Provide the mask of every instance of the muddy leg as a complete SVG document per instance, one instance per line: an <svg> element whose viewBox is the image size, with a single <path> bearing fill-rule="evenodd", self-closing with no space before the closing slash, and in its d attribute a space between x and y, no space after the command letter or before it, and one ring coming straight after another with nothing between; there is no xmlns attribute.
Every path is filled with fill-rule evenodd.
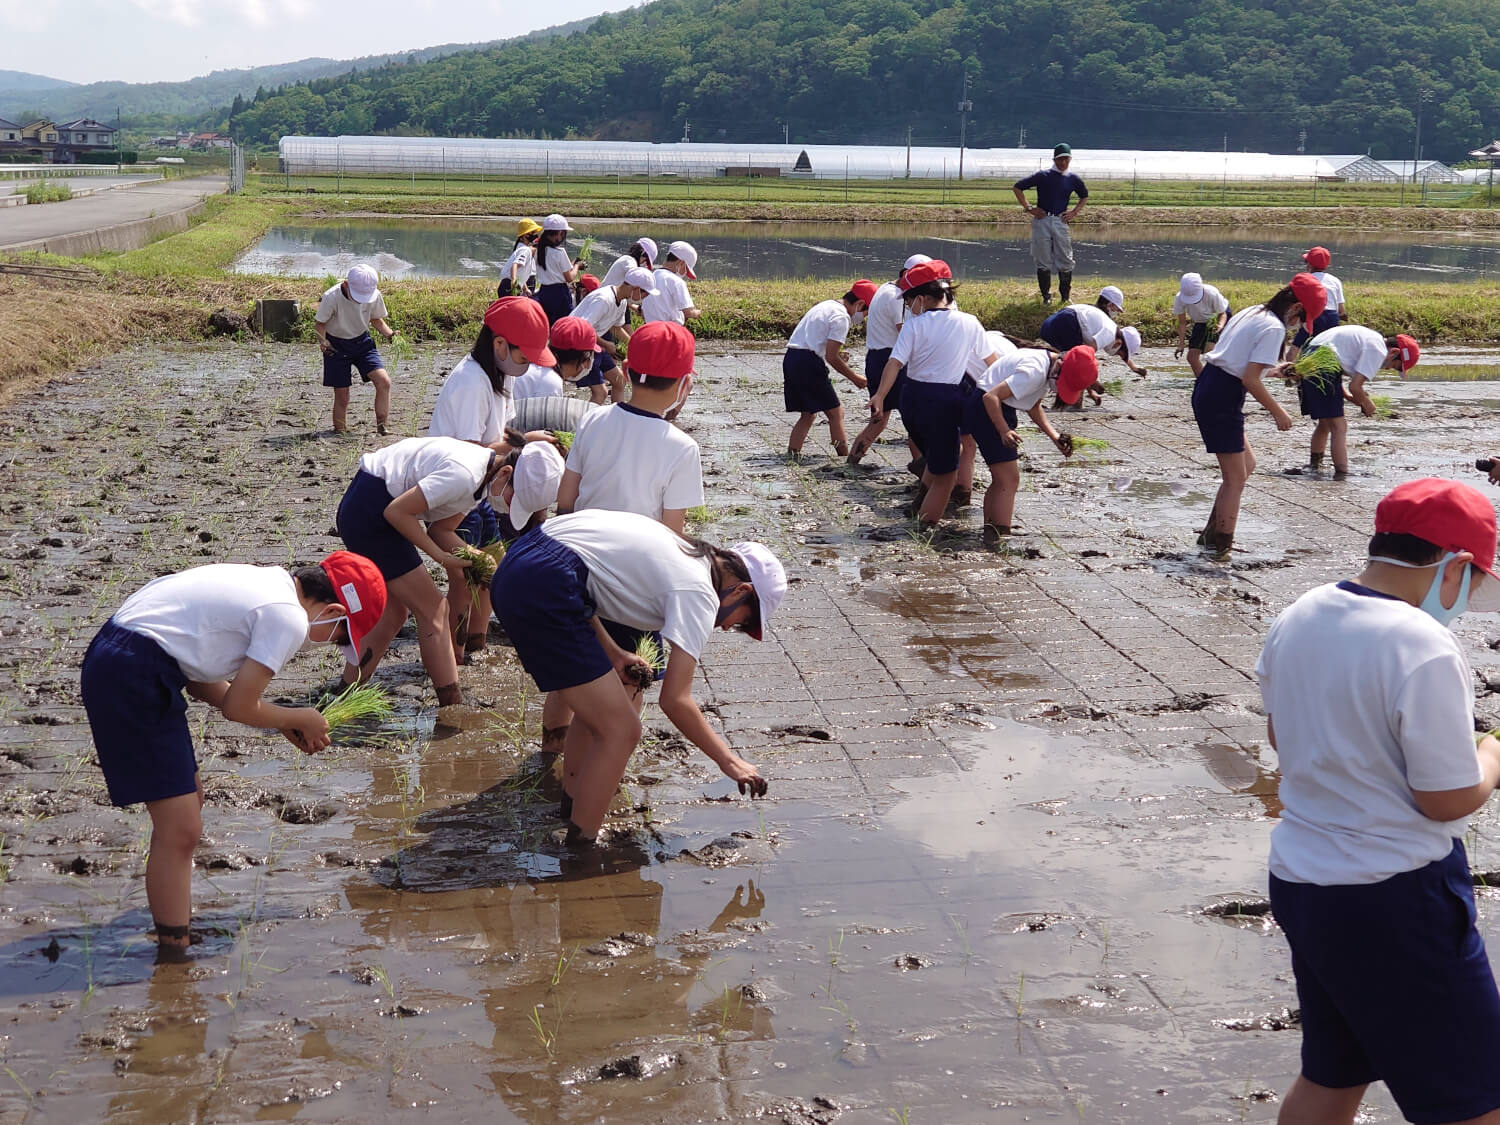
<svg viewBox="0 0 1500 1125"><path fill-rule="evenodd" d="M886 412L871 420L858 434L847 458L848 464L858 464L868 452L887 426L890 414Z"/></svg>
<svg viewBox="0 0 1500 1125"><path fill-rule="evenodd" d="M1338 417L1326 420L1326 424L1329 428L1331 451L1331 459L1336 473L1346 473L1348 468L1347 449L1347 418Z"/></svg>
<svg viewBox="0 0 1500 1125"><path fill-rule="evenodd" d="M984 496L983 507L984 523L1008 530L1012 527L1015 502L1020 480L1019 461L998 462L989 466L992 480Z"/></svg>
<svg viewBox="0 0 1500 1125"><path fill-rule="evenodd" d="M835 451L838 455L847 457L849 451L843 417L843 410L841 405L825 413L830 429L830 435Z"/></svg>
<svg viewBox="0 0 1500 1125"><path fill-rule="evenodd" d="M1217 454L1221 471L1221 483L1215 498L1208 530L1233 537L1236 528L1243 491L1248 477L1253 470L1254 460L1247 441L1244 453Z"/></svg>
<svg viewBox="0 0 1500 1125"><path fill-rule="evenodd" d="M939 523L946 509L959 473L955 471L939 475L924 472L923 483L925 491L918 517L922 526L929 528L934 527Z"/></svg>
<svg viewBox="0 0 1500 1125"><path fill-rule="evenodd" d="M566 737L564 755L572 804L572 823L589 839L598 833L630 757L641 736L641 721L634 704L613 668L592 682L557 692L576 715Z"/></svg>
<svg viewBox="0 0 1500 1125"><path fill-rule="evenodd" d="M378 432L384 434L389 415L391 391L391 380L387 371L383 367L371 372L370 381L375 391L375 399L374 410Z"/></svg>
<svg viewBox="0 0 1500 1125"><path fill-rule="evenodd" d="M801 413L793 426L788 443L788 452L800 454L802 450L804 442L816 419L816 413Z"/></svg>
<svg viewBox="0 0 1500 1125"><path fill-rule="evenodd" d="M332 427L335 433L344 433L347 429L347 412L351 391L349 387L336 387L334 391L334 398L332 414Z"/></svg>
<svg viewBox="0 0 1500 1125"><path fill-rule="evenodd" d="M448 613L446 599L424 567L419 567L387 583L388 592L408 608L417 621L419 648L422 662L437 692L440 707L461 702L456 661L448 629ZM386 622L384 616L376 629Z"/></svg>
<svg viewBox="0 0 1500 1125"><path fill-rule="evenodd" d="M152 820L152 834L145 876L148 905L159 930L159 944L184 947L190 943L187 931L191 918L191 880L194 851L202 836L201 793L195 792L148 803L146 808Z"/></svg>
<svg viewBox="0 0 1500 1125"><path fill-rule="evenodd" d="M366 634L361 647L362 664L359 668L346 664L343 677L345 682L352 683L357 679L367 680L372 677L388 649L389 645L403 626L409 614L409 609L399 596L388 597L385 610L376 625Z"/></svg>

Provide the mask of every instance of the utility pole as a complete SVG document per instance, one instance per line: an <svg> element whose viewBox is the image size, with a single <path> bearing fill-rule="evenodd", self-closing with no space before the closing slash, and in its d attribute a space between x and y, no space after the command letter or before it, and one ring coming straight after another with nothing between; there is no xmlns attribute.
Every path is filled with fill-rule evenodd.
<svg viewBox="0 0 1500 1125"><path fill-rule="evenodd" d="M1306 147L1307 133L1306 129L1299 130L1299 141L1297 150L1298 154L1305 154Z"/></svg>
<svg viewBox="0 0 1500 1125"><path fill-rule="evenodd" d="M783 121L782 125L784 138L784 144L789 144L789 124Z"/></svg>
<svg viewBox="0 0 1500 1125"><path fill-rule="evenodd" d="M1019 129L1018 142L1017 149L1023 149L1026 147L1027 131L1025 127L1022 125Z"/></svg>
<svg viewBox="0 0 1500 1125"><path fill-rule="evenodd" d="M690 143L691 124L690 121L685 121L684 126L684 133L680 143Z"/></svg>
<svg viewBox="0 0 1500 1125"><path fill-rule="evenodd" d="M960 114L960 152L958 172L958 179L963 180L964 158L964 152L966 144L966 132L967 114L972 108L972 102L968 99L969 77L967 70L964 70L962 94L958 107Z"/></svg>
<svg viewBox="0 0 1500 1125"><path fill-rule="evenodd" d="M1417 171L1421 150L1421 137L1423 110L1433 99L1433 91L1429 88L1424 88L1420 93L1418 101L1416 125L1416 132L1413 161L1412 180L1413 184L1417 183Z"/></svg>
<svg viewBox="0 0 1500 1125"><path fill-rule="evenodd" d="M910 178L911 155L912 137L912 126L908 125L907 129L906 146L906 178Z"/></svg>

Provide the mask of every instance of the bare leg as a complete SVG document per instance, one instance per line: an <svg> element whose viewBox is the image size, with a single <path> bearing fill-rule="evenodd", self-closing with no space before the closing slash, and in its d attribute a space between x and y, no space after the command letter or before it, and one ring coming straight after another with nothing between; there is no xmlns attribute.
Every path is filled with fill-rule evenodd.
<svg viewBox="0 0 1500 1125"><path fill-rule="evenodd" d="M868 452L887 426L891 413L887 411L872 419L860 432L857 436L847 459L849 464L858 464Z"/></svg>
<svg viewBox="0 0 1500 1125"><path fill-rule="evenodd" d="M408 607L395 596L388 597L385 610L376 625L366 634L361 647L361 657L368 652L371 656L360 668L346 664L343 679L350 684L357 679L370 680L382 660L395 636L404 625L409 613Z"/></svg>
<svg viewBox="0 0 1500 1125"><path fill-rule="evenodd" d="M542 720L543 731L542 752L559 753L563 750L562 740L573 719L573 711L568 705L562 693L554 691L547 694L544 698Z"/></svg>
<svg viewBox="0 0 1500 1125"><path fill-rule="evenodd" d="M351 388L347 387L334 388L334 399L332 417L332 426L335 433L344 433L347 429L347 411L350 399Z"/></svg>
<svg viewBox="0 0 1500 1125"><path fill-rule="evenodd" d="M1367 1086L1335 1088L1321 1086L1299 1075L1288 1092L1278 1116L1278 1125L1352 1125Z"/></svg>
<svg viewBox="0 0 1500 1125"><path fill-rule="evenodd" d="M387 582L388 598L387 607L380 620L366 637L365 646L373 655L360 672L364 679L371 676L409 613L417 619L418 641L422 662L437 692L439 706L462 702L457 681L457 665L448 627L448 603L424 567L420 567ZM346 679L351 675L346 665Z"/></svg>
<svg viewBox="0 0 1500 1125"><path fill-rule="evenodd" d="M964 434L961 438L959 466L955 483L955 487L972 492L977 445L973 438Z"/></svg>
<svg viewBox="0 0 1500 1125"><path fill-rule="evenodd" d="M1329 419L1321 419L1316 422L1311 439L1311 445L1310 450L1313 455L1321 455L1326 451L1331 428Z"/></svg>
<svg viewBox="0 0 1500 1125"><path fill-rule="evenodd" d="M642 730L637 707L613 669L594 681L555 693L576 713L567 735L564 750L566 766L565 788L572 799L572 821L587 837L598 833Z"/></svg>
<svg viewBox="0 0 1500 1125"><path fill-rule="evenodd" d="M374 409L377 426L381 433L389 418L391 390L391 380L388 372L383 368L378 368L370 374L370 381L375 391L375 400Z"/></svg>
<svg viewBox="0 0 1500 1125"><path fill-rule="evenodd" d="M801 413L793 426L788 443L788 451L792 453L801 453L806 438L816 419L816 413Z"/></svg>
<svg viewBox="0 0 1500 1125"><path fill-rule="evenodd" d="M1235 533L1244 488L1255 462L1247 441L1244 453L1217 454L1221 472L1221 483L1217 492L1212 512L1210 530L1231 536Z"/></svg>
<svg viewBox="0 0 1500 1125"><path fill-rule="evenodd" d="M1201 350L1195 349L1189 349L1186 355L1187 361L1195 376L1201 375L1204 365Z"/></svg>
<svg viewBox="0 0 1500 1125"><path fill-rule="evenodd" d="M177 928L179 932L191 923L191 880L194 852L202 834L201 812L202 796L200 791L146 803L152 822L152 835L145 877L148 904L154 921L160 926ZM163 935L158 938L160 944L185 947L190 943L187 936Z"/></svg>
<svg viewBox="0 0 1500 1125"><path fill-rule="evenodd" d="M1015 502L1020 480L1020 469L1018 460L989 464L992 480L985 493L983 504L984 523L1007 529L1012 526Z"/></svg>
<svg viewBox="0 0 1500 1125"><path fill-rule="evenodd" d="M919 515L921 525L928 528L935 527L939 522L944 514L958 477L957 470L939 475L928 472L923 475L923 484L926 489Z"/></svg>
<svg viewBox="0 0 1500 1125"><path fill-rule="evenodd" d="M847 456L849 452L843 418L843 410L841 406L826 412L825 416L828 420L831 439L836 453L840 456Z"/></svg>
<svg viewBox="0 0 1500 1125"><path fill-rule="evenodd" d="M1347 419L1342 417L1325 420L1329 428L1331 443L1331 458L1335 472L1347 472L1348 465L1347 450Z"/></svg>

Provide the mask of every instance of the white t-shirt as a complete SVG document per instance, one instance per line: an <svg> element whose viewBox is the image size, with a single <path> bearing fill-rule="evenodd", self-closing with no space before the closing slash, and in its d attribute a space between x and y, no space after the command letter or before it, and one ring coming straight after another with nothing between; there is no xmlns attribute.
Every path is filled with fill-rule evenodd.
<svg viewBox="0 0 1500 1125"><path fill-rule="evenodd" d="M1020 412L1028 411L1039 403L1048 391L1050 362L1050 353L1040 349L1013 349L1010 353L1004 354L976 380L980 388L985 393L1003 384L1010 386L1011 396L1002 401Z"/></svg>
<svg viewBox="0 0 1500 1125"><path fill-rule="evenodd" d="M986 361L993 351L982 324L972 315L949 307L929 310L904 322L890 357L906 365L908 378L918 382L958 385L965 374L978 378L986 368Z"/></svg>
<svg viewBox="0 0 1500 1125"><path fill-rule="evenodd" d="M512 398L494 391L489 377L471 355L466 355L448 374L436 400L428 430L430 436L440 436L487 443L499 442L513 414Z"/></svg>
<svg viewBox="0 0 1500 1125"><path fill-rule="evenodd" d="M1432 821L1420 812L1410 790L1437 791L1474 786L1482 777L1474 743L1472 674L1458 642L1450 631L1405 601L1355 593L1330 583L1305 593L1275 621L1256 667L1265 708L1274 726L1280 763L1282 815L1271 835L1270 869L1281 880L1324 885L1373 883L1444 857L1467 828L1467 818L1449 822Z"/></svg>
<svg viewBox="0 0 1500 1125"><path fill-rule="evenodd" d="M1216 287L1205 283L1202 287L1202 295L1198 301L1190 304L1183 301L1180 295L1174 297L1172 312L1173 316L1182 315L1191 323L1208 323L1214 321L1229 308L1228 301Z"/></svg>
<svg viewBox="0 0 1500 1125"><path fill-rule="evenodd" d="M660 266L654 272L654 284L658 291L657 296L644 296L641 306L644 322L667 321L685 324L684 310L694 307L694 303L684 279L674 272Z"/></svg>
<svg viewBox="0 0 1500 1125"><path fill-rule="evenodd" d="M813 352L821 359L825 357L826 345L833 340L841 344L846 341L851 325L851 318L842 301L830 299L820 302L807 311L800 320L790 338L788 344L788 349L801 349Z"/></svg>
<svg viewBox="0 0 1500 1125"><path fill-rule="evenodd" d="M536 276L539 285L558 284L568 283L564 273L573 268L573 261L566 247L561 245L543 246L539 244L536 250Z"/></svg>
<svg viewBox="0 0 1500 1125"><path fill-rule="evenodd" d="M233 679L246 659L254 660L276 673L307 640L309 621L297 598L296 585L290 573L283 568L232 564L211 564L159 577L131 596L111 618L116 625L155 640L179 665L189 682L210 683Z"/></svg>
<svg viewBox="0 0 1500 1125"><path fill-rule="evenodd" d="M377 291L372 301L362 304L344 295L341 281L326 290L320 299L315 318L317 323L325 325L327 334L342 339L354 339L368 332L372 319L387 317L388 313L381 293Z"/></svg>
<svg viewBox="0 0 1500 1125"><path fill-rule="evenodd" d="M514 284L516 290L524 289L528 281L536 275L535 253L533 248L522 243L514 247L502 270L502 277L511 277L511 268L519 263L520 267L516 272Z"/></svg>
<svg viewBox="0 0 1500 1125"><path fill-rule="evenodd" d="M581 476L576 510L597 509L631 512L659 520L667 509L691 509L704 503L700 451L695 440L668 421L620 402L610 408L590 411L579 420L565 466Z"/></svg>
<svg viewBox="0 0 1500 1125"><path fill-rule="evenodd" d="M1319 346L1329 346L1338 355L1344 374L1351 376L1357 374L1371 380L1385 364L1389 351L1382 336L1371 328L1358 325L1341 325L1315 335L1304 347L1304 352Z"/></svg>
<svg viewBox="0 0 1500 1125"><path fill-rule="evenodd" d="M1336 276L1326 272L1313 272L1312 276L1323 284L1326 292L1326 300L1325 311L1338 311L1340 307L1344 305L1344 293L1341 281Z"/></svg>
<svg viewBox="0 0 1500 1125"><path fill-rule="evenodd" d="M1077 318L1082 335L1086 343L1092 343L1097 353L1103 353L1113 348L1116 344L1119 329L1116 323L1106 312L1094 305L1080 304L1072 304L1067 307Z"/></svg>
<svg viewBox="0 0 1500 1125"><path fill-rule="evenodd" d="M613 328L624 324L628 310L627 303L619 299L616 288L606 283L585 296L575 307L571 315L586 320L594 327L596 334L601 340Z"/></svg>
<svg viewBox="0 0 1500 1125"><path fill-rule="evenodd" d="M660 522L634 513L594 510L553 517L541 525L542 532L575 552L589 568L587 587L601 617L635 629L660 631L673 647L699 660L719 609L719 598L712 581L710 559L692 557L683 550L686 542Z"/></svg>
<svg viewBox="0 0 1500 1125"><path fill-rule="evenodd" d="M639 265L637 260L629 255L620 255L611 265L601 279L601 287L617 285L624 282L626 271Z"/></svg>
<svg viewBox="0 0 1500 1125"><path fill-rule="evenodd" d="M555 369L532 364L528 366L527 371L513 380L512 393L517 400L524 399L566 395L567 389L564 381Z"/></svg>
<svg viewBox="0 0 1500 1125"><path fill-rule="evenodd" d="M1213 350L1204 357L1207 364L1213 364L1237 379L1242 379L1249 364L1273 365L1279 362L1282 348L1286 340L1287 330L1283 322L1262 306L1257 305L1241 310L1226 323Z"/></svg>
<svg viewBox="0 0 1500 1125"><path fill-rule="evenodd" d="M474 496L488 470L493 453L483 446L448 437L418 437L405 439L363 456L360 462L361 469L383 479L393 500L414 487L419 487L428 506L418 517L427 522L437 522L456 514L467 514L477 504Z"/></svg>
<svg viewBox="0 0 1500 1125"><path fill-rule="evenodd" d="M889 349L893 347L898 337L904 317L905 307L899 286L893 282L886 282L879 286L871 301L866 321L866 343L869 350Z"/></svg>

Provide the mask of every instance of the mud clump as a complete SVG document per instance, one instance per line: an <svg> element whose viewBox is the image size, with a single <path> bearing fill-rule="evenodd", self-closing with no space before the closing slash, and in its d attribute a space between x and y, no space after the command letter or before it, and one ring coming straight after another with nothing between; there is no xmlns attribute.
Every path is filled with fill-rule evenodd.
<svg viewBox="0 0 1500 1125"><path fill-rule="evenodd" d="M903 954L894 959L893 966L902 972L916 971L930 966L935 963L930 959L913 954Z"/></svg>
<svg viewBox="0 0 1500 1125"><path fill-rule="evenodd" d="M319 824L331 819L339 813L341 806L330 800L313 801L288 797L278 794L267 794L256 804L271 810L278 820L291 824Z"/></svg>
<svg viewBox="0 0 1500 1125"><path fill-rule="evenodd" d="M219 308L209 315L208 326L211 333L217 335L230 336L245 332L249 327L249 323L246 317L226 308Z"/></svg>
<svg viewBox="0 0 1500 1125"><path fill-rule="evenodd" d="M601 1065L595 1074L600 1080L621 1079L631 1079L642 1080L654 1077L681 1064L682 1060L681 1055L673 1053L646 1056L635 1054L621 1057Z"/></svg>
<svg viewBox="0 0 1500 1125"><path fill-rule="evenodd" d="M1279 1011L1260 1015L1222 1019L1213 1022L1227 1030L1236 1031L1280 1031L1297 1029L1301 1027L1300 1009L1281 1008Z"/></svg>

